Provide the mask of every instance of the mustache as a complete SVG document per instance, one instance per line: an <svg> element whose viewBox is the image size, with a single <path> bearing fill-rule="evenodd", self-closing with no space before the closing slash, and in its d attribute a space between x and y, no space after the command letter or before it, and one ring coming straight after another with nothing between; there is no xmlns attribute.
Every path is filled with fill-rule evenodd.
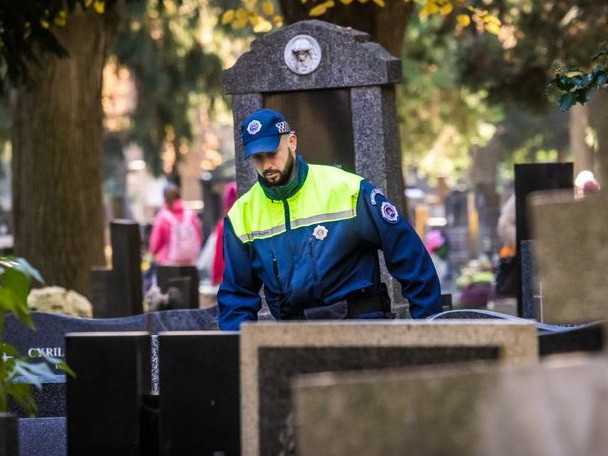
<svg viewBox="0 0 608 456"><path fill-rule="evenodd" d="M265 176L275 174L280 174L282 173L278 170L267 170L262 173L264 177Z"/></svg>

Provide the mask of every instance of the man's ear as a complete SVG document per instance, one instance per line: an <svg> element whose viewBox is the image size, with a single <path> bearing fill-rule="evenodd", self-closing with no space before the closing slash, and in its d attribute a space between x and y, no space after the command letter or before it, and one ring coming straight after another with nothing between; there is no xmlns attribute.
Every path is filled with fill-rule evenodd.
<svg viewBox="0 0 608 456"><path fill-rule="evenodd" d="M297 137L295 133L291 133L289 136L289 140L288 144L289 148L290 151L295 153L297 148Z"/></svg>

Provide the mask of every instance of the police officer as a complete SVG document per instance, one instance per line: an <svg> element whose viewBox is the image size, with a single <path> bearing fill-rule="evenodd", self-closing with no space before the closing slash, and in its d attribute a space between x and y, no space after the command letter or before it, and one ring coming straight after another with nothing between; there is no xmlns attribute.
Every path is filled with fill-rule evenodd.
<svg viewBox="0 0 608 456"><path fill-rule="evenodd" d="M297 153L297 136L281 113L268 109L261 109L248 116L239 127L246 157L254 164L258 174L258 182L236 202L226 217L224 230L225 266L223 281L218 292L219 326L225 330L237 330L242 322L256 320L262 302L259 293L262 285L271 314L277 319L312 319L385 318L390 316L390 303L385 285L380 282L380 272L377 249L382 249L389 272L401 283L403 295L409 300L411 317L422 318L440 311L440 285L430 257L416 233L380 189L361 177L330 166L310 165Z"/></svg>

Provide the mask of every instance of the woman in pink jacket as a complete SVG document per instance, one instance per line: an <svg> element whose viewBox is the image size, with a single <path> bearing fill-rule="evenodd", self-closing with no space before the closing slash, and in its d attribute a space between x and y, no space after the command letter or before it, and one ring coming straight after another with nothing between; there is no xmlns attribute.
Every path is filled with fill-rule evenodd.
<svg viewBox="0 0 608 456"><path fill-rule="evenodd" d="M202 245L202 233L200 223L197 216L192 210L184 208L180 195L178 187L173 184L168 184L164 191L165 206L158 212L155 218L150 236L149 249L154 257L156 263L160 265L185 266L195 265Z"/></svg>

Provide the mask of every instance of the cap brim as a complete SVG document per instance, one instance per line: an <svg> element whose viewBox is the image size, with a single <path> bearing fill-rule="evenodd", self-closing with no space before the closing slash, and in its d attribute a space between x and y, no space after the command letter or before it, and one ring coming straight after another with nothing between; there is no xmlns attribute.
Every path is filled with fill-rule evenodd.
<svg viewBox="0 0 608 456"><path fill-rule="evenodd" d="M261 153L275 152L278 147L280 140L280 135L274 135L272 136L262 137L253 141L252 141L245 146L244 154L246 159L247 159L254 155Z"/></svg>

